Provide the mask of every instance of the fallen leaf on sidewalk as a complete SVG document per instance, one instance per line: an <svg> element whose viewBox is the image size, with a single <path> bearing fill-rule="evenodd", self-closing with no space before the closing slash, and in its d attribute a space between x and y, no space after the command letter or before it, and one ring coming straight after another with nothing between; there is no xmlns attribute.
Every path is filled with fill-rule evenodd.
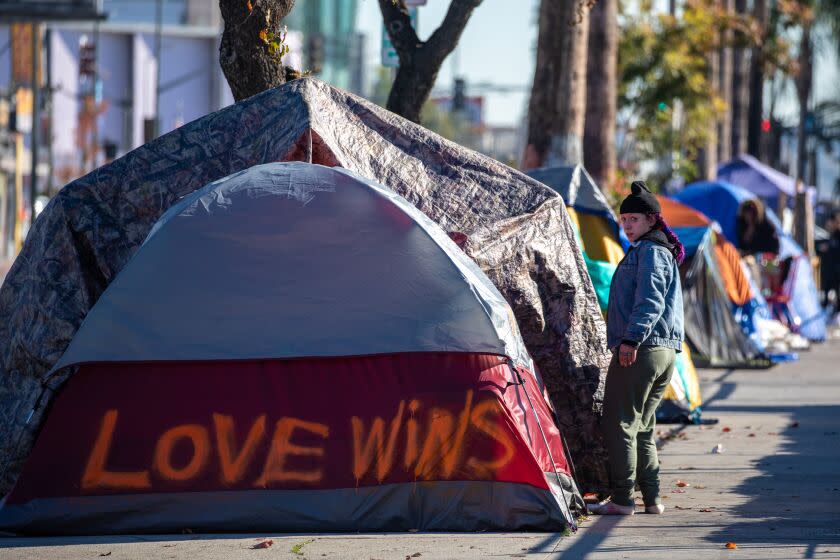
<svg viewBox="0 0 840 560"><path fill-rule="evenodd" d="M671 493L686 493L686 491L681 489L674 489L676 490L672 490Z"/></svg>
<svg viewBox="0 0 840 560"><path fill-rule="evenodd" d="M700 512L712 512L716 510L713 508L705 508L697 510Z"/></svg>
<svg viewBox="0 0 840 560"><path fill-rule="evenodd" d="M112 553L113 552L109 551L106 553L99 554L100 557L110 556Z"/></svg>
<svg viewBox="0 0 840 560"><path fill-rule="evenodd" d="M687 507L683 507L675 504L674 509L681 510L690 510L693 508Z"/></svg>
<svg viewBox="0 0 840 560"><path fill-rule="evenodd" d="M731 428L729 427L723 427L722 430L722 432L731 432Z"/></svg>
<svg viewBox="0 0 840 560"><path fill-rule="evenodd" d="M675 484L676 484L677 487L689 487L691 486L690 483L681 480L677 480Z"/></svg>
<svg viewBox="0 0 840 560"><path fill-rule="evenodd" d="M704 489L707 487L704 485L695 485L694 488L699 489Z"/></svg>
<svg viewBox="0 0 840 560"><path fill-rule="evenodd" d="M748 437L756 437L756 434L755 433L752 433L748 434Z"/></svg>
<svg viewBox="0 0 840 560"><path fill-rule="evenodd" d="M273 544L273 540L269 539L267 540L262 540L251 547L251 549L263 549L271 547Z"/></svg>
<svg viewBox="0 0 840 560"><path fill-rule="evenodd" d="M737 549L738 547L736 543L732 542L728 542L725 544L725 548L730 549Z"/></svg>

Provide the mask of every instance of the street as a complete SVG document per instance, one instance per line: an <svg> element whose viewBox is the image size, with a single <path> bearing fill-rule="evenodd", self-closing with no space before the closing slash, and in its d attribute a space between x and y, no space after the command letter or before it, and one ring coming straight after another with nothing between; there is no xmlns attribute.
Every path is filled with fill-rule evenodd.
<svg viewBox="0 0 840 560"><path fill-rule="evenodd" d="M840 346L835 339L802 354L800 362L780 365L770 370L700 370L705 400L704 418L718 418L718 424L699 426L660 426L663 490L667 510L664 516L638 514L632 517L590 517L576 535L525 533L434 534L430 533L327 535L147 535L106 537L0 538L0 559L44 558L59 559L108 557L114 560L126 558L179 559L208 558L325 558L423 559L505 557L570 559L779 558L840 558L840 475L836 469L840 456L840 385L837 381ZM262 539L271 539L272 546L252 549ZM711 453L720 444L722 453ZM738 548L725 548L729 542Z"/></svg>

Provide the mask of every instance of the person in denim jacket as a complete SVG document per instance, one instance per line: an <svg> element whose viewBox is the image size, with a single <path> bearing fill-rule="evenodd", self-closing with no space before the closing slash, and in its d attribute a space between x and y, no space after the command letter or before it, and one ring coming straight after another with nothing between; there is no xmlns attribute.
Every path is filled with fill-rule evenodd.
<svg viewBox="0 0 840 560"><path fill-rule="evenodd" d="M664 511L659 494L659 465L654 434L656 409L669 382L675 365L676 352L680 351L684 339L682 294L678 267L685 255L683 246L661 217L660 203L642 181L635 181L631 187L631 194L620 204L621 224L632 246L618 266L611 283L607 316L607 341L613 355L607 374L602 429L609 456L612 497L589 508L592 513L631 515L635 513L633 494L635 485L641 489L646 512L659 514Z"/></svg>

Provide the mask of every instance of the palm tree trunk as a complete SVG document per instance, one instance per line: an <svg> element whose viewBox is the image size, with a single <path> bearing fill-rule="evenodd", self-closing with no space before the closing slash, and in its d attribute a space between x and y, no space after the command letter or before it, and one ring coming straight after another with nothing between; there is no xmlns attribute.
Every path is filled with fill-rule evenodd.
<svg viewBox="0 0 840 560"><path fill-rule="evenodd" d="M732 133L731 148L734 156L745 153L747 148L747 133L749 98L749 78L748 49L738 46L733 49L732 110ZM746 15L747 9L747 0L735 0L735 10L738 15Z"/></svg>
<svg viewBox="0 0 840 560"><path fill-rule="evenodd" d="M733 34L732 30L727 28L723 33L720 54L719 68L720 72L719 79L720 95L726 106L726 110L720 118L718 129L718 161L725 161L732 159L732 119L733 87L733 51L732 44ZM724 10L729 14L734 13L734 0L723 0Z"/></svg>
<svg viewBox="0 0 840 560"><path fill-rule="evenodd" d="M540 5L539 28L535 73L529 107L527 144L521 167L526 169L547 165L574 165L582 162L582 146L586 101L586 90L585 85L589 19L589 9L587 0L542 0Z"/></svg>
<svg viewBox="0 0 840 560"><path fill-rule="evenodd" d="M748 129L747 152L760 159L764 159L761 150L761 139L762 135L761 124L763 116L764 88L765 75L763 47L768 34L767 30L768 18L767 0L755 0L753 13L755 20L761 28L760 33L761 37L758 45L753 49L750 64L750 86L748 122Z"/></svg>
<svg viewBox="0 0 840 560"><path fill-rule="evenodd" d="M806 122L808 114L808 106L812 85L813 53L813 47L811 37L811 22L807 21L803 23L800 47L799 62L799 74L796 81L796 86L799 104L799 121L797 129L797 147L796 180L805 180L805 170L807 158L807 139Z"/></svg>
<svg viewBox="0 0 840 560"><path fill-rule="evenodd" d="M617 74L618 28L617 20L618 0L599 0L592 10L590 16L588 44L585 122L583 140L584 148L583 153L585 166L600 187L605 188L614 182L616 164L615 131L617 96Z"/></svg>
<svg viewBox="0 0 840 560"><path fill-rule="evenodd" d="M697 166L700 177L704 180L711 180L716 177L718 148L718 124L717 120L712 120L709 124L708 136L704 146L699 152ZM708 54L708 85L711 91L717 94L719 87L719 68L720 54L719 49L715 48Z"/></svg>

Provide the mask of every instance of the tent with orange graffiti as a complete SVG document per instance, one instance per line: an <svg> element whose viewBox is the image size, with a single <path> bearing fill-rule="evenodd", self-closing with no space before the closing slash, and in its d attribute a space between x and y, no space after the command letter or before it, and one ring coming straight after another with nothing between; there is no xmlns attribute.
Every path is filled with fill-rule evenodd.
<svg viewBox="0 0 840 560"><path fill-rule="evenodd" d="M141 246L96 302L51 374L65 377L19 478L0 509L0 529L22 533L93 533L226 531L557 530L574 524L582 503L543 382L526 349L509 306L491 282L446 233L402 197L347 170L304 163L277 163L255 166L194 191L164 213Z"/></svg>

